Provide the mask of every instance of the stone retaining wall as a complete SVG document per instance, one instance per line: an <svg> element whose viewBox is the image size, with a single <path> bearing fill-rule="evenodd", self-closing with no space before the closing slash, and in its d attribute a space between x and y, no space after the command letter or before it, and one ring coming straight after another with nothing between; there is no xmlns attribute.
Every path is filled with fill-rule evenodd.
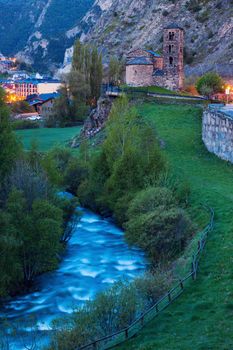
<svg viewBox="0 0 233 350"><path fill-rule="evenodd" d="M222 112L209 109L207 109L203 114L202 133L202 137L203 141L210 152L215 154L222 159L229 161L233 164L233 119Z"/></svg>

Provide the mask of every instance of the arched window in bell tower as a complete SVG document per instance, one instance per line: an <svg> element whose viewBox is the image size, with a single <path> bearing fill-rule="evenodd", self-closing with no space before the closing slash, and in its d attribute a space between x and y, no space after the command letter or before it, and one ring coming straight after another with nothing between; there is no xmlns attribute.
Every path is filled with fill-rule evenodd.
<svg viewBox="0 0 233 350"><path fill-rule="evenodd" d="M174 59L172 58L174 57L169 57L169 62L170 66L173 66Z"/></svg>
<svg viewBox="0 0 233 350"><path fill-rule="evenodd" d="M173 53L174 47L174 45L169 45L169 52L170 54Z"/></svg>
<svg viewBox="0 0 233 350"><path fill-rule="evenodd" d="M172 41L173 41L175 37L175 33L173 32L169 32L169 40Z"/></svg>

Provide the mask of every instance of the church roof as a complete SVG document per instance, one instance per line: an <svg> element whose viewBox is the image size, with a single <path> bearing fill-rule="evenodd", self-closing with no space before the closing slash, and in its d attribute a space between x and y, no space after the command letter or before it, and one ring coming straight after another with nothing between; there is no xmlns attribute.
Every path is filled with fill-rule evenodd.
<svg viewBox="0 0 233 350"><path fill-rule="evenodd" d="M151 58L143 57L137 57L133 58L129 60L128 59L127 65L153 65L153 62L149 59Z"/></svg>
<svg viewBox="0 0 233 350"><path fill-rule="evenodd" d="M147 52L154 56L155 57L160 58L161 56L161 55L151 50L146 50L146 52Z"/></svg>
<svg viewBox="0 0 233 350"><path fill-rule="evenodd" d="M165 29L176 29L185 30L183 28L176 23L170 23L169 25L164 28Z"/></svg>

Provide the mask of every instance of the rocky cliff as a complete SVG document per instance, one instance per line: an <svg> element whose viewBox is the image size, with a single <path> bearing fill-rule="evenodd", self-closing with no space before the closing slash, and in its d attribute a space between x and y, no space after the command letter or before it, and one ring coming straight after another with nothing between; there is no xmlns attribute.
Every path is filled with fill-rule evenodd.
<svg viewBox="0 0 233 350"><path fill-rule="evenodd" d="M18 53L18 57L35 64L37 69L46 70L47 67L52 68L63 61L65 49L73 44L73 39L69 40L68 36L64 34L70 27L78 25L83 17L93 4L94 0L4 0L0 0L0 51L5 55L14 55Z"/></svg>
<svg viewBox="0 0 233 350"><path fill-rule="evenodd" d="M227 70L232 68L228 64L233 62L233 0L124 0L97 0L78 26L71 28L66 34L69 38L80 36L83 41L90 42L95 42L102 50L105 56L112 54L119 56L124 56L126 52L134 48L141 47L152 48L159 51L162 50L162 31L164 26L171 22L176 22L185 29L185 61L187 65L187 71L194 74L198 74L207 68L219 64L223 65L221 71L227 73Z"/></svg>
<svg viewBox="0 0 233 350"><path fill-rule="evenodd" d="M0 38L0 51L14 53L20 50L21 56L27 56L34 62L52 66L62 64L65 50L73 45L76 38L80 37L84 41L97 44L101 49L106 60L111 55L123 56L130 50L137 47L152 48L156 50L162 50L162 30L165 25L171 22L176 22L185 28L185 61L187 65L187 71L193 74L198 74L207 68L212 66L221 65L220 69L225 72L229 69L233 69L228 64L233 63L233 0L101 0L26 0L0 0L1 11L0 24L1 29Z"/></svg>

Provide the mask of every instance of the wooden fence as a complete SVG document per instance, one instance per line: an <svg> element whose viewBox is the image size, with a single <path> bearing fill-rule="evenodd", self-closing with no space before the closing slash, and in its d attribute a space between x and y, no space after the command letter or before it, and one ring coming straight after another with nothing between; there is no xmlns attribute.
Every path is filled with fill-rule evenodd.
<svg viewBox="0 0 233 350"><path fill-rule="evenodd" d="M132 324L125 328L115 333L92 342L84 346L78 348L77 350L102 350L109 349L122 343L128 340L137 334L144 326L158 315L183 293L190 280L195 280L197 275L201 254L206 244L207 240L208 234L212 231L214 223L214 212L212 208L206 208L210 213L210 219L209 223L201 233L201 237L198 242L197 249L195 253L192 258L191 267L190 272L182 279L157 302L150 308L145 312L138 317Z"/></svg>

